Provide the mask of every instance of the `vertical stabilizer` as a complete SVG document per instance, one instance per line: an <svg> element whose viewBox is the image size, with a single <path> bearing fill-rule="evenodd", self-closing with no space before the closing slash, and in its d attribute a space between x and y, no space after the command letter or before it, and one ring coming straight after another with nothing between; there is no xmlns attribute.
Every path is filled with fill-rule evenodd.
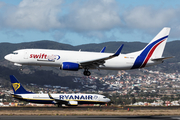
<svg viewBox="0 0 180 120"><path fill-rule="evenodd" d="M161 58L165 47L166 43L167 40L169 35L170 29L169 27L164 27L153 39L143 50L141 54L142 55L146 56L147 55L151 55L152 58Z"/></svg>
<svg viewBox="0 0 180 120"><path fill-rule="evenodd" d="M16 76L10 75L11 84L14 94L25 94L34 93L32 92L26 91L24 88L15 77Z"/></svg>
<svg viewBox="0 0 180 120"><path fill-rule="evenodd" d="M159 58L161 58L165 47L166 43L167 40L169 35L170 29L169 27L164 27L152 40L141 52L139 56L137 57L133 66L132 69L145 67L147 63L150 59L150 58L154 59Z"/></svg>

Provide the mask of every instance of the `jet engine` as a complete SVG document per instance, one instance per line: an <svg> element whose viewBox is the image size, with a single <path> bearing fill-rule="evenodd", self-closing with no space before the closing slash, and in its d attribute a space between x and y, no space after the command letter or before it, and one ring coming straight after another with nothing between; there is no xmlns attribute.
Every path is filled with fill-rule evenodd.
<svg viewBox="0 0 180 120"><path fill-rule="evenodd" d="M76 101L69 101L68 104L68 106L77 106L78 104L78 102Z"/></svg>
<svg viewBox="0 0 180 120"><path fill-rule="evenodd" d="M63 62L61 67L59 68L63 70L67 70L78 71L79 67L79 64L78 63L68 62Z"/></svg>

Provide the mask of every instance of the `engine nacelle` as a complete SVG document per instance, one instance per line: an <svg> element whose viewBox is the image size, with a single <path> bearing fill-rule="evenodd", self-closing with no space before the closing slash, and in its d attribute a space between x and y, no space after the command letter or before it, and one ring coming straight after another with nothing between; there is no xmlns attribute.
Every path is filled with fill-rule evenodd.
<svg viewBox="0 0 180 120"><path fill-rule="evenodd" d="M61 67L60 68L60 69L65 70L67 70L78 71L79 67L79 64L77 63L67 62L63 62Z"/></svg>
<svg viewBox="0 0 180 120"><path fill-rule="evenodd" d="M68 104L68 106L77 106L78 104L78 102L76 101L69 101Z"/></svg>

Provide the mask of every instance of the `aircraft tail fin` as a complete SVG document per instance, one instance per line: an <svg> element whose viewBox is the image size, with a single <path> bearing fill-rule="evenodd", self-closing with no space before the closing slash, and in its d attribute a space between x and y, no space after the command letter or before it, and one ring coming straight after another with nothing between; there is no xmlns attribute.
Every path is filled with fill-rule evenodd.
<svg viewBox="0 0 180 120"><path fill-rule="evenodd" d="M22 85L20 83L15 77L14 75L10 75L11 84L14 94L30 94L31 93L32 95L33 92L26 91Z"/></svg>
<svg viewBox="0 0 180 120"><path fill-rule="evenodd" d="M152 40L142 51L141 55L144 56L146 56L154 58L158 58L162 57L162 56L166 43L167 40L169 35L170 29L169 27L164 27Z"/></svg>
<svg viewBox="0 0 180 120"><path fill-rule="evenodd" d="M162 56L166 43L167 40L169 35L170 29L169 27L164 27L151 41L144 49L140 51L140 55L137 58L132 68L132 69L145 67L147 63L150 59L162 58Z"/></svg>

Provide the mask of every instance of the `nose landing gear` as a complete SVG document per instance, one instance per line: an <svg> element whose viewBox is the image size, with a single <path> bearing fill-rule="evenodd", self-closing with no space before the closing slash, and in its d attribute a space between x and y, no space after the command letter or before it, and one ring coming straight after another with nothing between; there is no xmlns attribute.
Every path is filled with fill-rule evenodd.
<svg viewBox="0 0 180 120"><path fill-rule="evenodd" d="M23 69L21 65L20 70L21 72Z"/></svg>
<svg viewBox="0 0 180 120"><path fill-rule="evenodd" d="M86 76L90 76L91 74L90 70L89 72L88 69L84 69L86 70L82 73Z"/></svg>

